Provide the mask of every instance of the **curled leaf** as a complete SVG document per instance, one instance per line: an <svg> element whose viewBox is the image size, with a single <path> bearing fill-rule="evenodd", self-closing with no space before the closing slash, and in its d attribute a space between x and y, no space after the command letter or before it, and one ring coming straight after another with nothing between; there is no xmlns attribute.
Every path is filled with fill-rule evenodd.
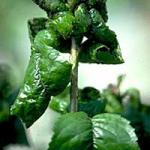
<svg viewBox="0 0 150 150"><path fill-rule="evenodd" d="M120 64L124 62L122 56L121 56L119 47L113 51L111 51L111 49L105 45L104 45L100 43L95 42L95 41L88 40L82 44L82 48L80 53L79 56L79 61L85 63L96 63L100 64L98 63L105 64Z"/></svg>
<svg viewBox="0 0 150 150"><path fill-rule="evenodd" d="M57 95L63 91L66 87L70 81L70 75L72 66L69 61L69 54L65 54L61 53L49 45L51 45L56 46L54 45L55 41L58 38L52 33L54 32L49 32L46 30L44 30L39 32L35 38L33 47L32 48L32 52L30 60L25 77L23 86L22 87L20 91L20 93L15 103L12 107L11 110L12 114L19 116L25 123L27 127L30 127L45 111L49 103L51 95L52 96Z"/></svg>

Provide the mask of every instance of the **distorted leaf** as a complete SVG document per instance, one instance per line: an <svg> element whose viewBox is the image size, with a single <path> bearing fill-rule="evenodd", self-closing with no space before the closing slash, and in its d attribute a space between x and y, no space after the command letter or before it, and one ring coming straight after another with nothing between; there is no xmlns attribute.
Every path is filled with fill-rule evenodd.
<svg viewBox="0 0 150 150"><path fill-rule="evenodd" d="M79 5L75 11L75 24L74 31L75 33L73 34L78 35L82 35L87 32L89 28L91 23L91 19L87 8L85 4L83 3Z"/></svg>
<svg viewBox="0 0 150 150"><path fill-rule="evenodd" d="M105 45L104 45L100 43L95 42L95 41L88 40L82 44L82 49L79 55L79 61L85 63L96 63L100 64L98 63L105 64L120 64L124 62L122 57L120 53L120 49L119 48L113 51L111 51L111 49Z"/></svg>
<svg viewBox="0 0 150 150"><path fill-rule="evenodd" d="M35 2L38 6L39 4L39 8L40 7L46 11L47 11L48 15L49 13L53 14L59 12L65 11L69 9L67 7L64 0L33 0L33 2Z"/></svg>
<svg viewBox="0 0 150 150"><path fill-rule="evenodd" d="M55 28L59 33L61 35L65 38L63 39L66 39L71 36L75 20L75 19L72 13L68 12L61 12L56 15L54 17L52 21L52 25L50 26L55 26Z"/></svg>
<svg viewBox="0 0 150 150"><path fill-rule="evenodd" d="M11 110L12 114L19 116L25 123L27 127L30 127L45 111L49 103L51 95L52 96L57 95L63 91L66 87L70 81L70 75L72 66L69 62L69 55L65 56L67 55L61 53L49 45L51 45L54 41L54 39L51 39L50 43L47 43L48 41L46 37L46 41L36 44L36 50L33 45L33 47L32 54L30 60L25 77L23 86L22 87L19 95L15 103L12 107ZM36 37L35 40L36 42Z"/></svg>

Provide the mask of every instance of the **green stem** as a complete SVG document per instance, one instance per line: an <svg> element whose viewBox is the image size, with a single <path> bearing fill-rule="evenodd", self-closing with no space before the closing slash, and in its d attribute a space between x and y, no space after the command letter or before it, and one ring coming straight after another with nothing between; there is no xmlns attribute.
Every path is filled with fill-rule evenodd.
<svg viewBox="0 0 150 150"><path fill-rule="evenodd" d="M72 42L71 55L71 61L72 65L71 80L70 95L70 100L71 112L77 112L78 108L78 99L77 101L78 95L78 56L79 52L76 42L74 38L72 38Z"/></svg>

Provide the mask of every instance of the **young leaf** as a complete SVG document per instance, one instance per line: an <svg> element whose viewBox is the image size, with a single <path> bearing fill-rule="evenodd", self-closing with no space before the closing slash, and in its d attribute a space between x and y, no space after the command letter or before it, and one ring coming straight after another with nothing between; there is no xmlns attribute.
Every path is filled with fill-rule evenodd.
<svg viewBox="0 0 150 150"><path fill-rule="evenodd" d="M29 35L31 43L35 42L34 41L34 39L38 32L42 30L46 29L46 23L48 19L44 18L36 18L28 20L28 25Z"/></svg>
<svg viewBox="0 0 150 150"><path fill-rule="evenodd" d="M54 134L52 138L52 140L49 145L49 150L64 150L68 149L71 150L89 150L93 149L96 150L105 150L109 149L110 150L139 150L139 148L136 142L137 140L135 133L134 134L134 129L130 126L128 121L120 117L119 115L107 114L96 115L91 119L84 113L80 112L76 112L78 113L70 113L62 116L56 123L54 127Z"/></svg>
<svg viewBox="0 0 150 150"><path fill-rule="evenodd" d="M75 11L75 19L74 34L76 35L80 35L80 36L87 32L88 31L91 24L91 20L90 15L86 6L83 2L82 4L79 5Z"/></svg>
<svg viewBox="0 0 150 150"><path fill-rule="evenodd" d="M106 0L88 0L87 3L88 1L88 5L91 9L91 7L97 9L105 22L107 22L108 18L108 16L106 4Z"/></svg>
<svg viewBox="0 0 150 150"><path fill-rule="evenodd" d="M34 2L47 12L49 15L49 13L52 14L59 12L65 11L68 10L68 9L65 3L65 0L33 0L33 2Z"/></svg>
<svg viewBox="0 0 150 150"><path fill-rule="evenodd" d="M61 12L57 14L53 17L53 19L51 23L52 25L50 26L55 26L55 28L59 33L61 35L65 38L63 39L66 39L70 37L72 33L73 27L75 20L74 16L73 15L73 14L68 11L69 12Z"/></svg>

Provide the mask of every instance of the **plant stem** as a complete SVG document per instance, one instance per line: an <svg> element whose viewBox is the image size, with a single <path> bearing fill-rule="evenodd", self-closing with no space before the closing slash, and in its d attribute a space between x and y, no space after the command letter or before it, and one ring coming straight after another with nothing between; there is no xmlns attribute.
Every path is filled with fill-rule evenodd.
<svg viewBox="0 0 150 150"><path fill-rule="evenodd" d="M77 112L78 108L78 99L77 101L78 95L78 56L79 52L76 42L74 38L72 38L72 42L71 55L71 61L72 65L71 80L70 95L70 105L71 109L70 107L71 112Z"/></svg>

